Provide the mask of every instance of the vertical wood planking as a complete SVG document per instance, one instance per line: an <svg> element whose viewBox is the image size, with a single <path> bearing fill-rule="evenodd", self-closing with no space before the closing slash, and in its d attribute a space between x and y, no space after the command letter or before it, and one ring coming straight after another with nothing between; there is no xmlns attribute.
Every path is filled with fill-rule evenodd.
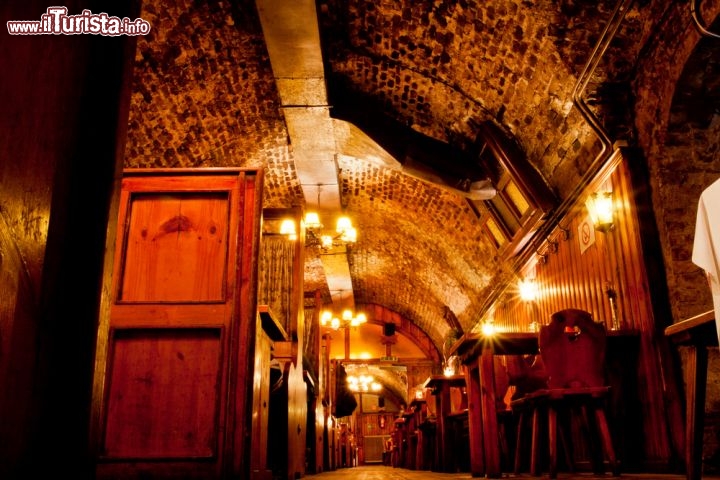
<svg viewBox="0 0 720 480"><path fill-rule="evenodd" d="M534 268L537 282L540 287L540 295L536 303L536 315L539 321L545 322L553 312L565 308L580 308L591 312L596 320L604 323L609 329L612 321L611 306L606 291L609 283L617 292L618 315L621 323L630 328L647 328L652 322L649 309L642 307L649 301L643 267L638 228L635 218L635 207L629 173L624 163L619 161L613 171L606 174L606 182L612 185L616 208L615 227L609 232L595 231L595 242L581 253L578 229L587 214L584 204L585 196L581 196L578 202L559 223L570 232L566 239L559 229L550 233L549 241L558 243L554 252L545 243L541 247L545 260L539 262L534 258L530 263L537 261ZM529 321L525 305L516 296L515 290L510 288L496 303L494 316L496 325L502 328L517 330L527 330Z"/></svg>

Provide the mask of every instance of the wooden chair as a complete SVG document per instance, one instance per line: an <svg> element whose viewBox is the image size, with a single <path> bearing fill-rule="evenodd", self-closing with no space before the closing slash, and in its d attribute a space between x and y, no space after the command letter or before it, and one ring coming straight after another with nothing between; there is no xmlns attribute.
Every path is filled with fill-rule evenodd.
<svg viewBox="0 0 720 480"><path fill-rule="evenodd" d="M533 394L541 390L547 389L547 374L542 359L539 355L514 356L512 361L508 363L508 370L509 382L514 388L514 392L511 398L510 406L515 422L516 434L515 438L513 472L518 475L527 464L526 456L531 457L530 471L534 476L539 476L539 466L537 462L538 456L531 453L539 447L528 442L526 432L537 432L531 436L536 444L539 440L539 428L533 429L533 422L539 421L539 415L534 415L535 411L533 398Z"/></svg>
<svg viewBox="0 0 720 480"><path fill-rule="evenodd" d="M510 371L512 367L511 362L512 356L508 356L494 355L494 362L495 393L498 424L498 439L501 456L501 469L506 470L512 466L515 445L512 445L509 439L516 426L515 424L516 420L514 413L505 399L509 394L511 383Z"/></svg>
<svg viewBox="0 0 720 480"><path fill-rule="evenodd" d="M610 389L605 380L605 354L606 332L602 324L594 322L590 313L576 309L567 309L552 314L550 324L541 327L539 335L540 354L547 374L547 388L527 394L519 403L532 409L533 415L531 458L531 473L539 476L541 416L547 413L548 467L550 478L557 478L558 464L558 442L562 439L568 468L574 472L573 433L578 431L583 434L594 474L604 474L606 460L613 475L619 476L619 467L605 410L606 398ZM558 429L561 421L566 428ZM572 426L580 426L578 430L572 430Z"/></svg>

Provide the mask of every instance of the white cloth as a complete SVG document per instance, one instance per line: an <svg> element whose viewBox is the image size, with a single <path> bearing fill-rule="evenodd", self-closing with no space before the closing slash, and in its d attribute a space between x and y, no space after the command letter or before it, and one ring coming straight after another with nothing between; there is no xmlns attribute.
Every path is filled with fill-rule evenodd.
<svg viewBox="0 0 720 480"><path fill-rule="evenodd" d="M693 263L703 269L708 277L713 300L717 333L720 342L720 178L702 192L698 204L692 259Z"/></svg>

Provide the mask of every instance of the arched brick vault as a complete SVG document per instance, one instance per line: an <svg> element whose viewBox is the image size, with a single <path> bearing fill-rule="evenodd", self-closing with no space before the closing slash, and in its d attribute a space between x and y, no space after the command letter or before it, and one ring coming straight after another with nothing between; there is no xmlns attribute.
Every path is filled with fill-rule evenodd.
<svg viewBox="0 0 720 480"><path fill-rule="evenodd" d="M391 323L395 325L396 333L406 337L422 351L426 359L434 361L439 366L442 362L442 352L437 348L435 343L432 338L425 333L418 325L402 315L387 308L382 305L372 304L367 304L363 305L357 305L358 310L365 312L368 316L368 323L382 325Z"/></svg>
<svg viewBox="0 0 720 480"><path fill-rule="evenodd" d="M717 120L705 124L670 122L674 114L694 108L683 92L705 97L707 93L682 80L705 70L704 85L713 90L716 74L691 61L704 55L686 2L583 0L511 0L420 1L318 0L317 6L330 104L369 99L397 123L462 150L473 144L479 122L491 120L512 136L561 201L574 190L601 147L597 135L574 104L573 91L617 5L627 5L618 31L595 67L582 97L612 139L640 145L649 161L650 183L676 321L690 313L683 301L697 296L686 287L700 274L688 264L688 245L699 188L720 172L716 152ZM126 167L184 167L265 166L265 207L287 209L304 203L277 91L254 1L143 0L141 17L153 24L150 36L138 37L125 162ZM347 135L337 145L344 206L359 228L359 240L349 253L350 271L357 304L379 304L417 324L439 348L451 329L443 314L448 306L465 332L474 328L490 295L512 279L512 273L479 238L477 218L462 198L425 182L379 166L375 159L384 152L338 120L335 131ZM314 291L322 281L317 256L308 255L306 282L308 291ZM703 17L708 23L720 13L720 0L700 1Z"/></svg>

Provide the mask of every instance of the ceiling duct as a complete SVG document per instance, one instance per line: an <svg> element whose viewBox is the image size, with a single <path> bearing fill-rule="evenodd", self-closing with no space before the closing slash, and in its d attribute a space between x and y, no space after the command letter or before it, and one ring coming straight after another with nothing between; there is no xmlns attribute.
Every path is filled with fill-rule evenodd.
<svg viewBox="0 0 720 480"><path fill-rule="evenodd" d="M256 4L280 98L298 178L304 193L306 205L317 205L319 213L327 217L340 214L342 208L333 124L329 110L316 9L315 0L257 0ZM353 295L348 298L336 298L331 292L353 292L345 246L321 256L328 284L333 300L354 308Z"/></svg>

